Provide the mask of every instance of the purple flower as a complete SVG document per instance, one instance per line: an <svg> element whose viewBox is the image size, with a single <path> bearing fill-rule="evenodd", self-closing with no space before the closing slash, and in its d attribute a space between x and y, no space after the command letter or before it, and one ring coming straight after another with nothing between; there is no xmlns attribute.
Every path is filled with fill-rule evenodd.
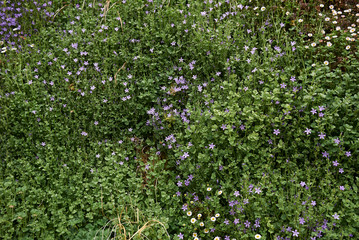
<svg viewBox="0 0 359 240"><path fill-rule="evenodd" d="M42 142L41 145L44 146L47 144L44 142Z"/></svg>
<svg viewBox="0 0 359 240"><path fill-rule="evenodd" d="M260 188L255 188L255 193L260 194L262 192Z"/></svg>
<svg viewBox="0 0 359 240"><path fill-rule="evenodd" d="M280 84L281 88L286 88L287 85L285 83L281 83L283 84Z"/></svg>
<svg viewBox="0 0 359 240"><path fill-rule="evenodd" d="M332 215L334 219L335 219L339 220L339 216L336 212L334 215Z"/></svg>
<svg viewBox="0 0 359 240"><path fill-rule="evenodd" d="M221 128L224 130L227 128L225 124L222 124Z"/></svg>
<svg viewBox="0 0 359 240"><path fill-rule="evenodd" d="M350 157L351 156L351 152L349 151L348 151L345 153L347 157Z"/></svg>
<svg viewBox="0 0 359 240"><path fill-rule="evenodd" d="M333 163L333 166L338 166L340 164L336 161L331 162Z"/></svg>
<svg viewBox="0 0 359 240"><path fill-rule="evenodd" d="M236 225L239 223L239 219L235 219L233 223Z"/></svg>
<svg viewBox="0 0 359 240"><path fill-rule="evenodd" d="M299 219L299 223L303 225L305 222L304 218L300 217Z"/></svg>
<svg viewBox="0 0 359 240"><path fill-rule="evenodd" d="M87 133L83 131L81 134L81 135L85 136L89 135Z"/></svg>
<svg viewBox="0 0 359 240"><path fill-rule="evenodd" d="M335 138L337 139L334 139L334 141L337 145L338 144L342 141L339 140L339 138Z"/></svg>
<svg viewBox="0 0 359 240"><path fill-rule="evenodd" d="M326 152L322 152L323 157L329 158L329 154L325 151Z"/></svg>
<svg viewBox="0 0 359 240"><path fill-rule="evenodd" d="M317 136L321 137L320 138L320 139L324 139L324 138L326 135L321 132L321 134Z"/></svg>
<svg viewBox="0 0 359 240"><path fill-rule="evenodd" d="M250 223L247 219L245 223L244 221L244 225L248 228L249 228L251 223Z"/></svg>
<svg viewBox="0 0 359 240"><path fill-rule="evenodd" d="M240 195L239 192L240 191L235 191L234 195L237 197Z"/></svg>
<svg viewBox="0 0 359 240"><path fill-rule="evenodd" d="M179 239L183 239L184 235L181 233L177 235Z"/></svg>
<svg viewBox="0 0 359 240"><path fill-rule="evenodd" d="M209 146L209 149L214 149L215 146L212 142Z"/></svg>
<svg viewBox="0 0 359 240"><path fill-rule="evenodd" d="M280 132L279 129L274 129L274 130L273 134L277 135L281 133Z"/></svg>
<svg viewBox="0 0 359 240"><path fill-rule="evenodd" d="M313 206L317 205L316 204L316 201L312 201L311 204Z"/></svg>
<svg viewBox="0 0 359 240"><path fill-rule="evenodd" d="M341 173L345 172L344 171L343 168L340 168L339 171Z"/></svg>
<svg viewBox="0 0 359 240"><path fill-rule="evenodd" d="M311 112L313 115L317 113L317 112L313 107L311 111Z"/></svg>
<svg viewBox="0 0 359 240"><path fill-rule="evenodd" d="M187 204L185 204L182 206L182 210L185 211L187 210Z"/></svg>
<svg viewBox="0 0 359 240"><path fill-rule="evenodd" d="M293 235L293 236L298 237L299 233L296 229L295 231L292 231Z"/></svg>
<svg viewBox="0 0 359 240"><path fill-rule="evenodd" d="M344 186L340 186L340 190L343 191L345 190L345 187Z"/></svg>
<svg viewBox="0 0 359 240"><path fill-rule="evenodd" d="M311 132L311 129L306 128L305 132L308 136Z"/></svg>
<svg viewBox="0 0 359 240"><path fill-rule="evenodd" d="M307 184L306 183L302 181L301 181L300 185L303 187Z"/></svg>

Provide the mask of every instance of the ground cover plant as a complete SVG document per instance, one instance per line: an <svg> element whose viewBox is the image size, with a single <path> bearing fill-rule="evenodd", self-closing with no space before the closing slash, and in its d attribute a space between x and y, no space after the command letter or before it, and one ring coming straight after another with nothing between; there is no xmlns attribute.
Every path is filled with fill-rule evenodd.
<svg viewBox="0 0 359 240"><path fill-rule="evenodd" d="M206 0L200 1L171 0L71 1L4 1L0 3L1 30L0 81L0 235L2 239L206 239L225 240L248 239L357 239L359 230L358 180L359 128L358 42L359 6L355 1Z"/></svg>

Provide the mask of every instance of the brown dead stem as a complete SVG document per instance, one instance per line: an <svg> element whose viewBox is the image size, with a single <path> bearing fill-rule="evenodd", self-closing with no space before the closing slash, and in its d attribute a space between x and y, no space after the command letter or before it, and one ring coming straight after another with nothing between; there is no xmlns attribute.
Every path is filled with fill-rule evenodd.
<svg viewBox="0 0 359 240"><path fill-rule="evenodd" d="M122 68L123 71L126 64L126 62L121 66L123 67L119 68L114 77L115 81L115 85L117 85L117 75Z"/></svg>

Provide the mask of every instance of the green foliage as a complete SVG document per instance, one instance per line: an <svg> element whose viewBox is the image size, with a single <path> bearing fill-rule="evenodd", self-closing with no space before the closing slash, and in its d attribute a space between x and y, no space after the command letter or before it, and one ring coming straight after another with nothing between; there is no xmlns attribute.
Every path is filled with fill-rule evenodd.
<svg viewBox="0 0 359 240"><path fill-rule="evenodd" d="M359 7L352 5L350 11L319 5L318 1L222 1L152 1L55 1L36 11L36 25L32 24L27 11L38 4L27 2L20 8L27 13L10 27L11 39L4 38L0 60L0 235L4 239L162 239L254 239L257 233L263 239L345 239L358 236L358 186L359 120L357 29L353 25L359 13ZM19 39L14 26L22 25L23 34L36 28L36 34ZM14 16L13 8L6 9L6 14Z"/></svg>

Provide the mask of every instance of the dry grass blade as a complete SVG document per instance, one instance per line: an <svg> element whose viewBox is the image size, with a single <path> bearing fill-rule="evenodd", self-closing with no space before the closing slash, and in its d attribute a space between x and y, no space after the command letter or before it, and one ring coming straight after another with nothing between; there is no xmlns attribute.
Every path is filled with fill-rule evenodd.
<svg viewBox="0 0 359 240"><path fill-rule="evenodd" d="M165 226L164 225L164 224L157 220L151 220L147 222L136 232L136 233L129 238L129 240L133 239L133 237L134 237L138 234L142 235L140 234L146 229L152 226L153 225L155 224L150 224L149 223L151 222L155 222L163 226L170 240L170 237L167 231ZM148 224L149 224L150 225L146 225Z"/></svg>
<svg viewBox="0 0 359 240"><path fill-rule="evenodd" d="M67 5L65 5L61 8L56 11L52 20L53 22L55 18L60 11L67 6L71 5L69 4Z"/></svg>
<svg viewBox="0 0 359 240"><path fill-rule="evenodd" d="M104 8L103 12L104 11L103 13L105 22L106 22L106 18L108 10L109 10L110 0L107 0L105 5L104 6L103 10Z"/></svg>
<svg viewBox="0 0 359 240"><path fill-rule="evenodd" d="M120 16L119 12L117 12L119 17L121 26L121 30L123 31L123 27L122 20Z"/></svg>
<svg viewBox="0 0 359 240"><path fill-rule="evenodd" d="M126 64L126 62L121 66L123 67L119 68L114 77L115 81L115 84L117 84L117 75L122 68L124 71L124 68Z"/></svg>

